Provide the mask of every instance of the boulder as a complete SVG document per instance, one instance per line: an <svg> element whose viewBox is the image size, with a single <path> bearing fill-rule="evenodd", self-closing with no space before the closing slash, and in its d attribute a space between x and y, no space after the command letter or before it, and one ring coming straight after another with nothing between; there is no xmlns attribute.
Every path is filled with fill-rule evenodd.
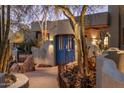
<svg viewBox="0 0 124 93"><path fill-rule="evenodd" d="M32 55L31 55L26 58L28 59L26 59L21 67L22 72L21 70L21 72L25 73L24 72L34 71L35 70L35 66Z"/></svg>
<svg viewBox="0 0 124 93"><path fill-rule="evenodd" d="M15 73L19 72L20 68L20 66L16 63L14 63L10 68L10 72L14 72Z"/></svg>
<svg viewBox="0 0 124 93"><path fill-rule="evenodd" d="M10 72L18 73L17 72L23 73L31 71L34 71L35 70L35 66L32 55L29 55L24 62L25 63L14 63L10 68Z"/></svg>

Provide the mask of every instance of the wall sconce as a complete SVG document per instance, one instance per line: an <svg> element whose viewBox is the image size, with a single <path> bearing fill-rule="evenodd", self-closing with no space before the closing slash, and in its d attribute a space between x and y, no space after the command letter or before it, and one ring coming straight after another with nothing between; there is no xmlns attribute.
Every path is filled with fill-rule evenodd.
<svg viewBox="0 0 124 93"><path fill-rule="evenodd" d="M104 39L104 47L107 47L108 45L108 39L107 35Z"/></svg>

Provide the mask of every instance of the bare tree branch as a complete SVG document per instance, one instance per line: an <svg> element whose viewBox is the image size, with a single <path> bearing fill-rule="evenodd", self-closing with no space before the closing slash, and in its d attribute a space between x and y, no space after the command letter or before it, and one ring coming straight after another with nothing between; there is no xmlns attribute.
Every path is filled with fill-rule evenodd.
<svg viewBox="0 0 124 93"><path fill-rule="evenodd" d="M74 25L78 24L77 23L75 17L71 12L72 11L68 10L70 9L65 6L54 6L56 7L63 11L63 12L68 18L71 22L70 22L72 26L73 30L74 29Z"/></svg>

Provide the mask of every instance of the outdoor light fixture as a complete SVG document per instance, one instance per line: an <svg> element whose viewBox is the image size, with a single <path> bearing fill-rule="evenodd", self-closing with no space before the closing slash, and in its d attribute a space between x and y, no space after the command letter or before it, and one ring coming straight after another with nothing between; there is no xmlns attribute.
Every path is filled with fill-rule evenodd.
<svg viewBox="0 0 124 93"><path fill-rule="evenodd" d="M108 37L107 35L104 39L104 47L107 47L108 45Z"/></svg>

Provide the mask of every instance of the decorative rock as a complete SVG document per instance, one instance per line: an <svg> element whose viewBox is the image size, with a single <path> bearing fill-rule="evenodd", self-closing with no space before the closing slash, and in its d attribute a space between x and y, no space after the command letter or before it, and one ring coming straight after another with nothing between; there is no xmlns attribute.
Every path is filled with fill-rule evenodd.
<svg viewBox="0 0 124 93"><path fill-rule="evenodd" d="M20 71L24 73L25 72L34 71L35 70L35 66L32 55L31 55L29 56L28 56L26 60L24 62L21 68L22 68L22 71Z"/></svg>
<svg viewBox="0 0 124 93"><path fill-rule="evenodd" d="M32 55L31 55L29 56L28 56L26 60L25 59L24 63L14 63L10 68L10 72L18 73L17 72L23 73L31 71L34 71L35 70L35 66Z"/></svg>
<svg viewBox="0 0 124 93"><path fill-rule="evenodd" d="M24 62L28 56L29 55L20 54L19 57L18 61L20 62Z"/></svg>
<svg viewBox="0 0 124 93"><path fill-rule="evenodd" d="M11 66L10 71L10 72L14 72L15 73L19 72L20 68L20 66L16 63L15 63Z"/></svg>

